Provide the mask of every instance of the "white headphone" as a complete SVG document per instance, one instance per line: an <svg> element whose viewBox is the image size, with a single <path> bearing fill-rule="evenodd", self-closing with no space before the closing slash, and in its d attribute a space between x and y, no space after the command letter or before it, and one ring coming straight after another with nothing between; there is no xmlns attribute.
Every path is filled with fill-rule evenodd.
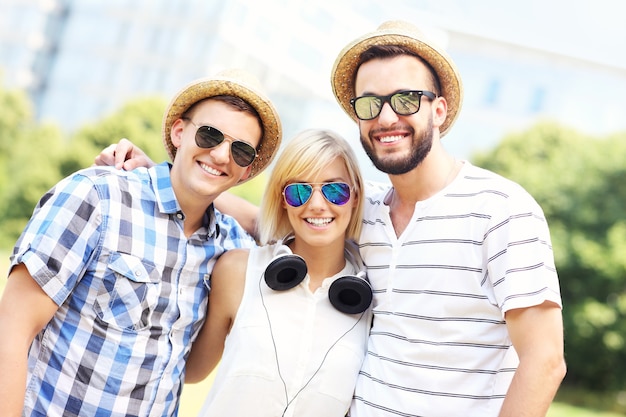
<svg viewBox="0 0 626 417"><path fill-rule="evenodd" d="M348 275L337 278L331 285L329 289L329 299L332 305L339 311L349 314L356 314L361 313L369 307L372 301L372 290L366 276L366 270L355 244L347 240L345 247L345 257L359 272L355 275ZM303 258L293 253L287 245L294 239L294 235L290 235L278 243L274 253L274 257L267 267L264 274L265 281L270 288L277 291L284 291L295 287L305 278L308 269Z"/></svg>

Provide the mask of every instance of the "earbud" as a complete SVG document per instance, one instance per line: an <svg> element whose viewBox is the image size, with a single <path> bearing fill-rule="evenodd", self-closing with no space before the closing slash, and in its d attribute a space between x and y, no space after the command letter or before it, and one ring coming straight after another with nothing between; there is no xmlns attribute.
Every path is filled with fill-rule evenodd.
<svg viewBox="0 0 626 417"><path fill-rule="evenodd" d="M332 305L339 311L349 314L363 313L370 305L372 300L372 289L366 277L365 268L354 244L347 242L345 249L347 258L358 271L356 276L348 275L337 278L331 285L329 289L329 299ZM273 259L265 270L265 281L270 288L277 291L284 291L295 287L304 279L307 273L307 267L303 258L292 253L286 243L294 237L289 237L278 246Z"/></svg>

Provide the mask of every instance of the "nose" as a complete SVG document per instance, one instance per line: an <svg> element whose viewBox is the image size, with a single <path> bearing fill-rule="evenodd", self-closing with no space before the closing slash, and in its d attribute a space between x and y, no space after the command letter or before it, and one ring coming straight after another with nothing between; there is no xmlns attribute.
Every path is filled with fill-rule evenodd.
<svg viewBox="0 0 626 417"><path fill-rule="evenodd" d="M398 116L392 108L390 104L386 102L382 107L380 113L378 117L378 122L381 126L388 127L398 122L399 119Z"/></svg>
<svg viewBox="0 0 626 417"><path fill-rule="evenodd" d="M227 164L230 159L230 141L224 140L223 142L213 148L210 149L210 153L216 163Z"/></svg>
<svg viewBox="0 0 626 417"><path fill-rule="evenodd" d="M322 194L321 190L319 187L315 187L313 190L312 194L308 203L309 207L315 209L322 209L326 207L327 202L323 195Z"/></svg>

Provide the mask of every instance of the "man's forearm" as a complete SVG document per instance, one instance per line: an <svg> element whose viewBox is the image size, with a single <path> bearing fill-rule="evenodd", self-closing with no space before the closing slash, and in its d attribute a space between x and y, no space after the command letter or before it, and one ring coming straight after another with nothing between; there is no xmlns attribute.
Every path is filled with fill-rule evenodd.
<svg viewBox="0 0 626 417"><path fill-rule="evenodd" d="M28 352L35 337L52 318L58 307L51 298L47 295L30 275L25 265L19 264L12 269L0 300L0 356L0 416L4 417L21 416L24 405L28 364Z"/></svg>
<svg viewBox="0 0 626 417"><path fill-rule="evenodd" d="M20 417L24 406L27 366L27 354L19 348L18 344L4 332L6 326L3 326L0 322L0 334L4 335L0 344L0 416L5 417Z"/></svg>
<svg viewBox="0 0 626 417"><path fill-rule="evenodd" d="M217 197L214 201L215 206L220 212L234 217L241 226L251 235L256 238L257 236L257 220L259 212L259 207L240 197L228 192L224 192Z"/></svg>
<svg viewBox="0 0 626 417"><path fill-rule="evenodd" d="M566 372L565 364L562 360L556 359L551 363L525 365L521 363L516 372L502 407L499 417L545 417L547 413Z"/></svg>

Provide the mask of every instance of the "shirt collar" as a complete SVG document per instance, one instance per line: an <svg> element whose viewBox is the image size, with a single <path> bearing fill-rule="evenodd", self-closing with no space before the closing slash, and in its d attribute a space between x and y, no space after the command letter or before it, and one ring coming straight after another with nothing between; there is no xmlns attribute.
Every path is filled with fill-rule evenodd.
<svg viewBox="0 0 626 417"><path fill-rule="evenodd" d="M172 186L170 172L171 168L171 164L167 162L163 162L150 168L148 171L151 179L152 187L154 191L159 209L162 213L170 214L183 213L177 200ZM203 221L203 226L198 232L203 238L208 239L211 237L216 237L219 232L219 228L217 225L215 212L213 203L207 209Z"/></svg>

